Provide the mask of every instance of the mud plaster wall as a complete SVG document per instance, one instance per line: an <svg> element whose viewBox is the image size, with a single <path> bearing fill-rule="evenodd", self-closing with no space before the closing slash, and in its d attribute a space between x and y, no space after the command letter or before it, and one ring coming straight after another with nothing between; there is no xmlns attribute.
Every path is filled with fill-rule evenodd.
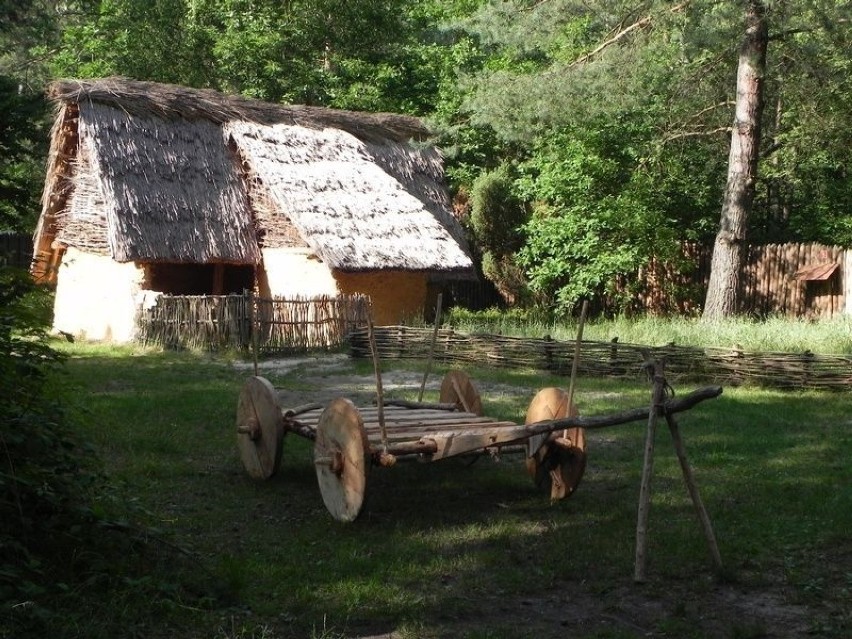
<svg viewBox="0 0 852 639"><path fill-rule="evenodd" d="M422 318L427 295L427 277L423 274L395 271L356 273L332 272L325 263L315 257L309 249L293 248L266 248L262 250L263 268L258 271L258 291L261 296L280 297L310 297L323 295L352 294L368 294L373 300L373 319L376 324L396 324L409 317Z"/></svg>
<svg viewBox="0 0 852 639"><path fill-rule="evenodd" d="M321 261L315 258L308 249L298 249L275 248L262 250L263 268L258 271L258 292L263 297L276 297L336 295L338 291L336 282L329 268Z"/></svg>
<svg viewBox="0 0 852 639"><path fill-rule="evenodd" d="M372 297L373 322L378 325L389 325L398 324L405 319L413 317L421 319L423 315L427 292L427 276L419 273L386 271L363 273L346 273L335 271L334 275L340 292L346 294L362 293Z"/></svg>
<svg viewBox="0 0 852 639"><path fill-rule="evenodd" d="M137 298L143 286L144 270L133 263L121 263L114 261L111 257L91 254L69 247L66 251L59 266L54 308L53 330L63 331L87 340L126 342L133 340L136 330Z"/></svg>

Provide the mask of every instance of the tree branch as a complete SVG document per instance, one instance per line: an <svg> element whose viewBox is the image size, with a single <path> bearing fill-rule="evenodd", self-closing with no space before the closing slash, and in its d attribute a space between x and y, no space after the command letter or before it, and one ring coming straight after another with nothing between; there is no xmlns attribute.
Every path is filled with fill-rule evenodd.
<svg viewBox="0 0 852 639"><path fill-rule="evenodd" d="M699 130L683 131L665 136L662 140L663 144L679 139L690 137L708 137L720 133L730 133L732 129L731 127L720 127L712 130Z"/></svg>
<svg viewBox="0 0 852 639"><path fill-rule="evenodd" d="M653 15L647 15L628 26L622 28L611 37L600 44L592 51L583 55L568 65L568 69L577 66L586 62L607 48L618 42L634 31L644 27L652 23ZM685 0L668 10L671 13L677 13L687 6L691 0Z"/></svg>
<svg viewBox="0 0 852 639"><path fill-rule="evenodd" d="M733 100L725 100L725 101L712 105L702 110L687 118L686 122L690 122L695 120L699 118L703 115L707 113L716 109L721 108L735 106L736 102Z"/></svg>
<svg viewBox="0 0 852 639"><path fill-rule="evenodd" d="M585 54L570 64L568 68L574 67L584 63L598 54L605 49L621 40L636 29L643 27L651 23L651 16L647 16L623 29L614 36L602 43L590 52Z"/></svg>

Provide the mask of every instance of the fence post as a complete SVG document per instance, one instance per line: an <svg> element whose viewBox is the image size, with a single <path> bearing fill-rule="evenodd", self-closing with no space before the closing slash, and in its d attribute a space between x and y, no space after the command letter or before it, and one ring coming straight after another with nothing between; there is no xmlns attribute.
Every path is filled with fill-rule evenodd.
<svg viewBox="0 0 852 639"><path fill-rule="evenodd" d="M426 368L423 377L418 398L418 402L422 402L426 384L432 364L439 329L441 321L442 303L443 294L439 293L437 297L435 319Z"/></svg>
<svg viewBox="0 0 852 639"><path fill-rule="evenodd" d="M812 376L813 363L815 358L813 353L809 350L806 350L803 354L803 377L801 383L802 387L807 387Z"/></svg>
<svg viewBox="0 0 852 639"><path fill-rule="evenodd" d="M254 375L258 376L258 359L256 315L255 302L255 296L253 291L246 291L247 295L244 295L244 299L247 306L247 313L249 321L248 325L249 335L249 344L242 344L241 347L246 347L250 346L252 352Z"/></svg>
<svg viewBox="0 0 852 639"><path fill-rule="evenodd" d="M610 341L610 346L609 367L611 376L617 376L623 374L624 371L618 367L618 345L619 337L615 336Z"/></svg>
<svg viewBox="0 0 852 639"><path fill-rule="evenodd" d="M554 341L550 334L545 334L543 337L544 361L544 370L553 373L558 373L558 371L554 365L553 344Z"/></svg>
<svg viewBox="0 0 852 639"><path fill-rule="evenodd" d="M740 383L744 382L743 368L744 353L742 345L736 344L735 343L732 351L733 361L733 368L732 377Z"/></svg>

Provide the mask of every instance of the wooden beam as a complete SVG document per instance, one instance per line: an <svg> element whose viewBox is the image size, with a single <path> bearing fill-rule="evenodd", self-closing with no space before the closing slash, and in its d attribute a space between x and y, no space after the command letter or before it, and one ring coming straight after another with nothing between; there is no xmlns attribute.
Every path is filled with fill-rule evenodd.
<svg viewBox="0 0 852 639"><path fill-rule="evenodd" d="M637 516L634 579L635 583L644 583L647 579L646 575L648 538L648 524L651 501L651 482L653 471L656 428L656 422L663 409L663 402L666 384L662 362L658 360L645 364L652 370L653 382L652 402L648 410L648 417L644 450L644 455Z"/></svg>
<svg viewBox="0 0 852 639"><path fill-rule="evenodd" d="M721 574L723 567L721 556L710 519L701 499L692 469L687 458L685 448L676 419L671 415L665 415L672 438L676 454L680 464L685 484L693 504L709 549L716 573Z"/></svg>
<svg viewBox="0 0 852 639"><path fill-rule="evenodd" d="M580 427L588 429L597 429L647 419L649 415L649 408L638 408L611 415L593 416L581 416L569 417L556 420L548 420L531 424L526 427L528 434L536 434L550 432L559 428L564 428ZM682 397L670 399L663 403L663 413L672 414L688 410L704 400L715 398L722 394L722 386L708 386L696 390Z"/></svg>

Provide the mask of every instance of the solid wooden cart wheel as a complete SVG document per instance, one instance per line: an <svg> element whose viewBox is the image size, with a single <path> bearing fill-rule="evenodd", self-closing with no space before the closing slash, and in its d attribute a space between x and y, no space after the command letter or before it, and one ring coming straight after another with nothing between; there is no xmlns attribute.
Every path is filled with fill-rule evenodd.
<svg viewBox="0 0 852 639"><path fill-rule="evenodd" d="M314 462L321 495L328 510L337 521L347 522L355 520L361 512L365 496L370 459L369 443L360 413L350 400L339 397L329 404L319 418L314 447Z"/></svg>
<svg viewBox="0 0 852 639"><path fill-rule="evenodd" d="M261 377L250 377L245 384L239 396L237 411L237 437L241 460L248 474L255 479L269 479L277 473L280 466L282 444L284 429L280 404L277 393L269 381Z"/></svg>
<svg viewBox="0 0 852 639"><path fill-rule="evenodd" d="M451 370L445 376L441 385L439 402L455 404L464 411L479 416L483 415L480 393L467 374L459 370Z"/></svg>
<svg viewBox="0 0 852 639"><path fill-rule="evenodd" d="M545 438L529 438L528 443L528 452L526 460L527 469L537 486L550 487L551 499L557 500L569 497L579 485L586 467L585 439L584 428L571 428L566 431L558 431ZM534 398L527 411L526 424L578 415L577 406L568 404L568 395L561 389L550 387L542 389Z"/></svg>

